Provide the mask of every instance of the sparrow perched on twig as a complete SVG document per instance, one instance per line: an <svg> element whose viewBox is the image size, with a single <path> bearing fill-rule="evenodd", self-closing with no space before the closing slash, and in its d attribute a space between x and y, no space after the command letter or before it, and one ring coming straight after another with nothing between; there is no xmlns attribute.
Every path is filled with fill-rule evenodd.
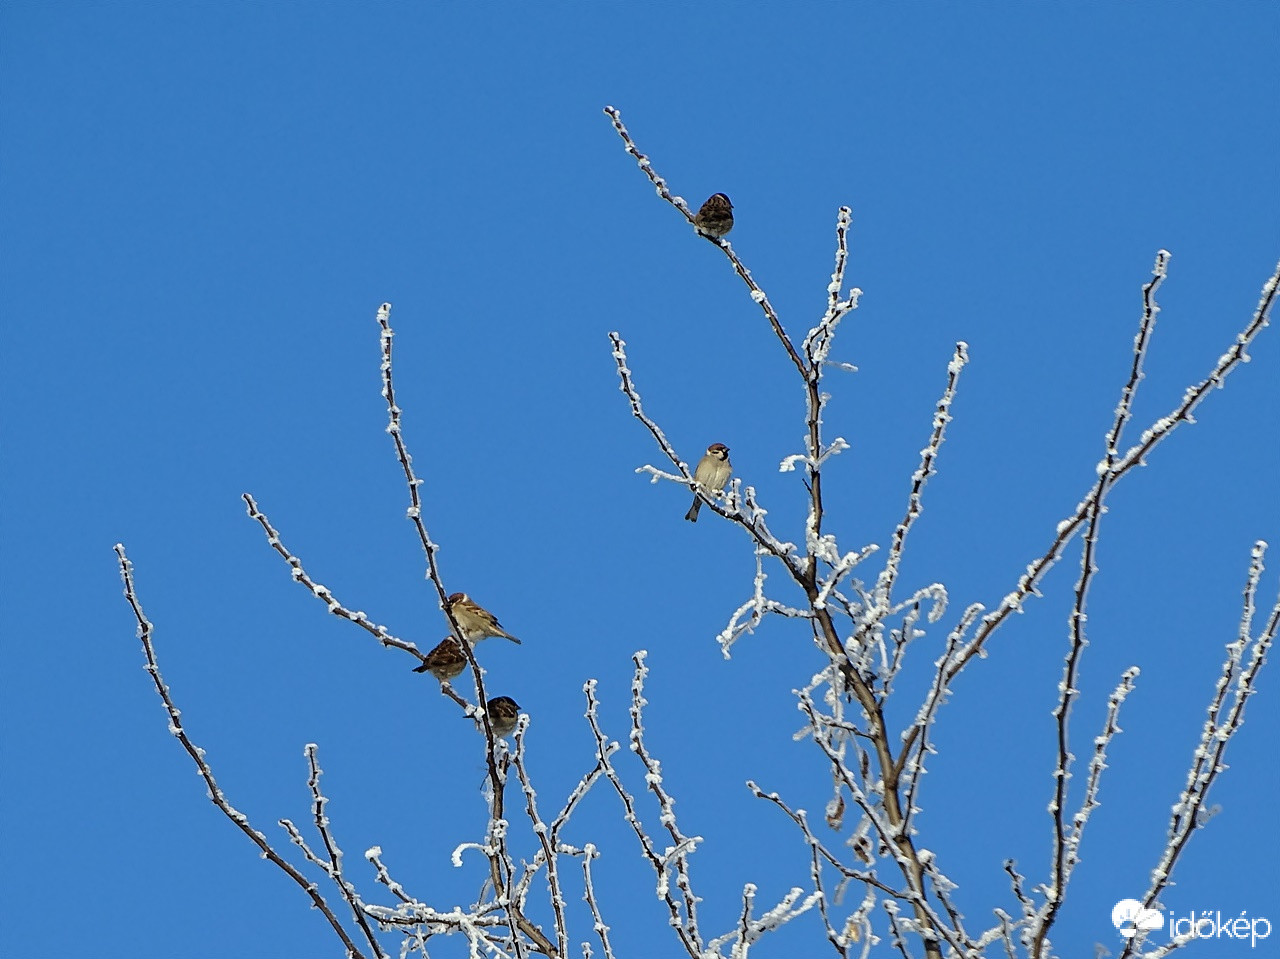
<svg viewBox="0 0 1280 959"><path fill-rule="evenodd" d="M448 597L446 602L465 639L474 644L487 637L502 637L520 645L521 640L503 630L496 617L470 599L466 593L456 592Z"/></svg>
<svg viewBox="0 0 1280 959"><path fill-rule="evenodd" d="M430 671L439 681L443 682L454 679L467 668L468 662L460 645L454 637L448 636L427 654L422 664L412 671L420 673Z"/></svg>
<svg viewBox="0 0 1280 959"><path fill-rule="evenodd" d="M717 493L722 491L731 474L731 464L729 458L729 448L722 443L717 442L710 445L697 465L694 475L694 480L709 493ZM695 492L693 503L684 519L696 523L702 503L700 496Z"/></svg>
<svg viewBox="0 0 1280 959"><path fill-rule="evenodd" d="M714 238L724 237L732 230L734 223L732 203L726 194L716 193L706 200L694 218L695 227L705 235Z"/></svg>
<svg viewBox="0 0 1280 959"><path fill-rule="evenodd" d="M505 696L498 696L490 699L485 706L489 721L495 736L503 737L511 733L517 725L520 707L512 698Z"/></svg>

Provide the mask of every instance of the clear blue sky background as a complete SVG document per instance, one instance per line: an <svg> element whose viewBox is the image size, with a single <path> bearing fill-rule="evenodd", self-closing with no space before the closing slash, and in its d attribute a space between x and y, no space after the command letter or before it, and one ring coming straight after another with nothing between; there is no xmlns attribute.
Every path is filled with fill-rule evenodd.
<svg viewBox="0 0 1280 959"><path fill-rule="evenodd" d="M796 334L822 312L837 206L853 207L851 280L866 291L835 352L862 371L838 380L826 427L854 447L831 466L828 493L844 548L890 540L956 340L971 344L952 429L904 570L904 588L945 581L953 608L913 655L925 669L965 604L998 602L1088 488L1127 366L1144 283L1160 247L1174 254L1136 424L1162 416L1233 341L1280 254L1275 4L114 4L7 2L0 8L4 501L3 901L0 954L37 959L76 951L100 959L339 956L339 945L299 892L210 806L149 685L110 546L128 544L167 681L232 801L284 846L275 819L308 820L303 744L319 742L332 815L353 879L381 902L360 854L376 842L409 889L443 908L473 899L482 879L476 862L455 871L447 853L482 829L480 740L406 656L380 647L294 586L238 499L251 490L317 579L401 636L429 646L445 632L410 524L379 394L376 306L393 302L401 402L449 588L469 590L526 642L482 646L491 684L533 715L528 751L549 808L590 764L581 684L597 676L611 735L624 737L631 651L650 649L649 730L688 832L706 837L695 872L708 934L730 928L747 880L766 902L807 881L807 856L777 812L747 795L748 776L818 814L827 793L813 744L790 740L800 721L790 691L821 665L801 626L773 622L724 661L712 638L750 589L751 555L741 534L712 517L684 524L687 492L633 474L658 455L619 395L605 332L621 330L648 406L687 459L722 440L783 535L800 536L800 482L776 464L801 448L801 395L773 337L722 257L653 194L600 111L613 103L674 190L692 203L724 190L736 204L735 245ZM1099 559L1076 740L1084 754L1121 670L1142 666L1057 941L1065 956L1117 945L1110 905L1146 888L1238 607L1252 541L1275 543L1263 596L1272 603L1280 576L1280 329L1270 328L1223 392L1115 492ZM963 680L942 718L920 826L976 928L1013 904L999 866L1009 856L1036 882L1047 868L1053 706L1077 561L1073 555ZM1225 809L1183 861L1169 907L1280 917L1274 881L1280 682L1265 674L1216 797ZM603 906L626 956L674 955L674 943L615 800L600 791L566 839L601 843ZM757 950L761 957L823 952L814 923Z"/></svg>

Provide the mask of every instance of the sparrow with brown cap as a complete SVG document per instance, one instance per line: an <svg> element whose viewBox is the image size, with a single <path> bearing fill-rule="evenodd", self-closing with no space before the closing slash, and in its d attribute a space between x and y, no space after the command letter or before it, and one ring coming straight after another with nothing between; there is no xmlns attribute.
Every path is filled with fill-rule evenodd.
<svg viewBox="0 0 1280 959"><path fill-rule="evenodd" d="M498 696L490 699L486 705L486 712L489 718L489 723L495 736L504 737L514 730L518 722L520 706L509 696Z"/></svg>
<svg viewBox="0 0 1280 959"><path fill-rule="evenodd" d="M425 656L421 665L415 668L414 672L431 672L434 677L443 682L454 679L466 669L468 662L461 646L454 637L448 636Z"/></svg>
<svg viewBox="0 0 1280 959"><path fill-rule="evenodd" d="M503 630L495 616L477 604L464 592L455 592L447 598L446 603L465 639L473 645L486 637L502 637L520 645L521 640Z"/></svg>
<svg viewBox="0 0 1280 959"><path fill-rule="evenodd" d="M725 193L716 193L706 200L694 217L694 225L700 232L709 237L717 239L726 235L732 230L734 223L732 203Z"/></svg>

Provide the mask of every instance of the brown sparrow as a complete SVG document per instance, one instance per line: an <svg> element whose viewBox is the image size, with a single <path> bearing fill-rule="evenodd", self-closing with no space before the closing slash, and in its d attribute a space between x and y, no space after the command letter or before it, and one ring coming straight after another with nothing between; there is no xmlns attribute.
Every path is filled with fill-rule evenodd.
<svg viewBox="0 0 1280 959"><path fill-rule="evenodd" d="M474 644L487 637L502 637L520 645L521 640L503 630L496 617L471 600L466 593L456 592L448 597L446 602L465 639Z"/></svg>
<svg viewBox="0 0 1280 959"><path fill-rule="evenodd" d="M724 193L716 193L705 201L694 218L694 225L703 234L713 238L719 238L725 236L732 230L734 223L731 200Z"/></svg>
<svg viewBox="0 0 1280 959"><path fill-rule="evenodd" d="M709 493L717 493L722 491L731 473L731 464L729 460L729 448L721 443L713 443L708 447L706 452L697 465L694 475L694 480ZM684 519L696 523L702 503L700 496L695 492L693 503Z"/></svg>
<svg viewBox="0 0 1280 959"><path fill-rule="evenodd" d="M467 668L468 662L459 643L452 636L448 636L425 656L422 664L412 671L420 673L430 671L434 677L443 682L454 679Z"/></svg>
<svg viewBox="0 0 1280 959"><path fill-rule="evenodd" d="M486 705L489 722L495 736L503 737L511 733L517 725L520 707L512 698L504 696L490 698Z"/></svg>

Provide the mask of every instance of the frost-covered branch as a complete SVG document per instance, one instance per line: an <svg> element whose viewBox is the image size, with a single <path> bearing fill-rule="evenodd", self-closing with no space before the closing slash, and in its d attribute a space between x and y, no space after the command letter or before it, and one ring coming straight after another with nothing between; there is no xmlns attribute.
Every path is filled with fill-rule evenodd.
<svg viewBox="0 0 1280 959"><path fill-rule="evenodd" d="M788 352L803 382L806 398L804 452L783 457L781 469L790 472L803 463L808 502L802 555L744 519L744 513L760 515L748 486L742 508L736 498L715 512L751 533L756 570L750 595L731 615L718 640L726 656L740 636L758 629L769 614L807 621L832 666L814 679L829 684L828 713L819 710L812 686L798 692L811 735L833 770L834 793L827 807L832 829L842 826L845 793L857 804L863 818L849 845L867 855L866 830L899 867L907 884L903 895L884 904L895 948L907 956L906 934L916 935L929 956L941 957L941 941L961 953L999 943L1012 953L1014 932L1019 929L1031 956L1041 957L1076 863L1083 830L1096 803L1108 745L1119 731L1118 712L1137 671L1128 672L1110 698L1106 726L1096 741L1082 804L1072 817L1066 808L1073 759L1067 734L1086 638L1087 598L1095 572L1101 520L1109 490L1181 422L1191 422L1195 406L1247 356L1247 348L1268 321L1280 270L1266 284L1256 314L1205 380L1189 389L1177 408L1146 431L1138 443L1121 456L1119 442L1131 415L1159 308L1154 295L1167 275L1168 253L1161 250L1143 294L1143 313L1134 342L1132 363L1091 489L1057 531L1048 548L993 611L971 603L950 634L919 713L892 746L883 711L906 662L907 646L924 635L922 603L933 601L927 621L936 622L947 605L947 590L941 583L922 588L904 603L892 600L909 533L923 510L922 496L946 434L959 376L969 358L966 343L958 343L948 370L948 383L935 411L932 434L913 477L905 517L894 531L884 565L870 590L852 576L877 550L874 544L842 551L835 535L824 530L823 468L829 458L850 447L842 436L826 444L821 430L829 396L821 386L824 372L829 356L838 322L857 305L859 290L842 294L848 262L849 207L841 207L837 219L835 261L824 315L795 350L771 305L727 242L717 239ZM1082 529L1082 562L1070 624L1071 640L1055 715L1058 730L1053 803L1054 856L1043 907L1032 902L1009 865L1023 913L1018 921L997 910L998 923L975 941L965 933L950 881L930 851L917 849L911 837L932 728L957 676L971 660L984 654L987 638L1028 598ZM691 477L656 423L644 413L620 336L611 334L623 394L680 475L644 467L653 477L691 484ZM692 223L693 216L635 145L613 107L605 109L624 144L661 195ZM804 595L808 606L770 596L768 558L775 557ZM846 944L830 919L824 895L818 909L830 942L843 957ZM822 893L821 857L812 843L815 889ZM862 712L859 719L845 717L845 695ZM747 928L753 902L744 894L742 929ZM890 628L885 619L905 612L900 627ZM849 620L851 634L836 627L836 619Z"/></svg>
<svg viewBox="0 0 1280 959"><path fill-rule="evenodd" d="M595 890L591 869L591 862L598 854L595 845L589 843L583 848L582 865L584 880L584 899L587 903L593 918L593 929L600 939L605 959L616 959L609 936L610 927L604 922Z"/></svg>
<svg viewBox="0 0 1280 959"><path fill-rule="evenodd" d="M1068 838L1066 860L1068 877L1078 861L1078 852L1089 817L1097 806L1102 774L1108 766L1107 761L1108 750L1112 741L1122 730L1118 722L1121 707L1134 688L1140 671L1137 667L1131 667L1122 674L1120 681L1108 698L1108 707L1102 731L1095 739L1093 755L1090 761L1084 796L1077 811L1072 819L1072 830Z"/></svg>
<svg viewBox="0 0 1280 959"><path fill-rule="evenodd" d="M620 382L619 388L628 399L633 415L649 430L663 453L678 470L680 480L686 483L691 490L696 490L697 486L686 464L680 458L672 445L656 422L650 418L644 410L641 398L634 383L632 374L627 364L626 344L619 333L611 331L608 335L613 348L612 354L619 374ZM712 500L705 504L724 515L728 515ZM651 467L647 470L655 475L655 480L661 475Z"/></svg>
<svg viewBox="0 0 1280 959"><path fill-rule="evenodd" d="M919 731L912 754L904 750L899 761L899 768L907 787L905 807L906 811L905 823L908 828L917 810L918 794L926 769L925 757L934 751L929 739L929 733L948 694L947 667L956 654L965 634L977 615L979 608L975 606L970 608L957 626L949 635L944 653L935 663L935 674L930 690L917 716L913 729Z"/></svg>
<svg viewBox="0 0 1280 959"><path fill-rule="evenodd" d="M313 823L323 842L328 861L321 866L339 889L375 954L380 957L384 955L366 919L365 907L355 887L344 876L342 866L343 855L331 833L329 820L326 811L328 800L319 788L322 772L317 759L317 745L309 742L304 750L308 765L308 785L312 798Z"/></svg>
<svg viewBox="0 0 1280 959"><path fill-rule="evenodd" d="M741 508L731 493L726 506L722 506L711 497L704 497L704 504L721 516L742 526L759 546L783 563L794 577L801 575L794 554L794 545L780 540L770 532L764 521L767 512L756 503L753 490L749 487L743 492ZM631 371L627 364L626 343L617 332L609 332L609 338L613 348L612 354L620 377L620 389L627 397L633 414L646 428L654 438L662 452L676 468L679 474L678 480L686 484L693 492L701 492L687 466L680 458L660 427L645 411ZM654 477L655 483L659 478L678 479L651 467L645 467Z"/></svg>
<svg viewBox="0 0 1280 959"><path fill-rule="evenodd" d="M559 954L564 957L568 951L568 939L564 897L559 874L559 850L555 843L555 836L541 817L537 804L537 795L525 762L524 745L526 721L521 718L515 734L516 746L514 763L526 804L526 813L541 847L540 855L526 872L526 878L520 882L523 899L528 879L540 864L545 865L550 903L554 917Z"/></svg>
<svg viewBox="0 0 1280 959"><path fill-rule="evenodd" d="M425 656L414 643L400 639L389 632L386 628L371 621L363 611L354 611L336 599L327 587L315 581L307 572L300 559L285 546L279 533L271 523L268 517L259 507L254 497L246 491L241 497L246 505L248 515L260 525L266 535L268 544L289 566L292 579L299 583L324 604L330 613L355 624L369 633L383 645L404 650L423 660Z"/></svg>
<svg viewBox="0 0 1280 959"><path fill-rule="evenodd" d="M813 612L814 635L865 712L878 764L886 773L884 811L896 828L902 826L902 808L893 771L893 756L879 704L868 682L852 668L847 650L828 609L815 603L824 586L818 583L818 564L846 565L832 537L823 534L822 465L827 456L847 446L842 439L825 448L821 434L822 413L827 397L820 384L837 319L857 304L856 291L842 301L839 292L846 265L848 213L844 210L838 218L836 267L829 293L827 314L806 340L806 351L814 358L808 362L798 354L767 298L726 242L718 242L746 284L754 301L761 306L803 380L806 397L806 485L809 491L809 509L805 527L805 557L801 560L781 551L776 537L763 538L760 527L744 520L741 513L717 512L747 528L758 545L767 547L781 562L804 593ZM621 338L613 333L614 356L634 415L641 419L672 462L680 464L657 425L644 415L626 361ZM680 208L649 160L636 147L622 123L618 110L606 109L626 147L665 200ZM909 836L900 831L886 841L896 850L913 883L919 887L924 873ZM922 896L912 905L927 954L935 957L941 954ZM752 625L771 607L758 595L740 612L758 611ZM737 616L720 641L725 649L737 630ZM687 468L680 465L681 475L687 477Z"/></svg>
<svg viewBox="0 0 1280 959"><path fill-rule="evenodd" d="M888 610L893 587L897 579L908 534L923 510L922 496L925 485L936 472L935 464L946 435L946 429L952 418L950 410L955 397L960 375L969 361L967 344L962 341L957 343L953 357L947 368L947 384L941 397L937 403L933 421L933 430L928 444L921 452L921 463L913 475L906 514L894 532L885 566L876 583L875 594L878 609Z"/></svg>
<svg viewBox="0 0 1280 959"><path fill-rule="evenodd" d="M841 862L813 833L804 810L795 810L785 802L777 792L766 792L753 781L748 780L746 785L756 797L768 801L779 808L800 829L806 843L816 860L814 873L815 888L822 889L822 884L820 864L825 862L841 874L841 881L854 880L893 898L906 900L910 897L907 892L893 888L879 879L874 871L859 869Z"/></svg>
<svg viewBox="0 0 1280 959"><path fill-rule="evenodd" d="M1246 702L1256 691L1257 678L1280 628L1280 596L1276 600L1258 636L1254 638L1251 632L1267 544L1259 540L1252 549L1250 566L1243 593L1242 614L1237 638L1226 646L1226 657L1207 710L1207 716L1199 743L1194 751L1185 787L1173 807L1165 848L1151 875L1150 885L1142 901L1145 908L1151 908L1171 881L1174 868L1194 835L1213 814L1207 799L1210 789L1221 773L1227 769L1223 759L1228 744L1243 725ZM1118 959L1128 959L1141 944L1139 935L1128 941Z"/></svg>
<svg viewBox="0 0 1280 959"><path fill-rule="evenodd" d="M388 415L387 431L393 440L397 458L405 478L411 502L407 514L413 525L427 561L427 577L436 588L440 605L454 636L464 635L447 600L448 594L438 564L439 546L432 541L424 521L420 487L424 484L413 468L413 460L404 437L402 412L395 400L393 352L394 331L389 322L391 303L382 303L376 317L380 328L382 395L387 405ZM477 720L486 740L486 760L490 814L486 847L495 894L510 894L515 869L507 844L507 825L504 815L505 760L499 737L495 736L487 711L480 705L488 702L481 669L469 642L460 642L459 647L467 658L476 687L477 705L466 707L466 713ZM522 903L509 896L505 904L513 919L512 942L517 955L523 954L524 947L515 934L516 929L528 937L545 955L563 956L537 927L522 914Z"/></svg>
<svg viewBox="0 0 1280 959"><path fill-rule="evenodd" d="M708 949L712 954L719 955L721 946L730 945L730 959L746 959L751 947L767 933L775 930L788 922L809 911L821 898L821 892L813 892L801 900L804 890L792 887L779 903L758 918L754 916L756 885L748 882L743 891L743 905L739 921L735 930L710 942Z"/></svg>
<svg viewBox="0 0 1280 959"><path fill-rule="evenodd" d="M852 288L845 299L841 299L848 259L848 231L851 224L852 211L849 207L841 206L837 213L835 263L828 289L828 306L824 315L817 325L809 331L802 343L802 349L811 367L819 366L826 362L836 327L842 318L856 308L861 291ZM851 373L857 368L848 368Z"/></svg>
<svg viewBox="0 0 1280 959"><path fill-rule="evenodd" d="M1106 716L1102 732L1094 740L1094 747L1083 797L1078 808L1068 821L1064 808L1067 795L1066 781L1070 779L1069 767L1075 758L1066 747L1062 722L1058 723L1058 757L1054 772L1054 797L1050 804L1053 827L1052 858L1049 883L1044 888L1043 902L1030 921L1029 954L1034 957L1048 954L1048 933L1065 901L1069 882L1079 861L1079 848L1090 816L1097 806L1102 773L1107 767L1107 752L1114 737L1122 731L1118 723L1120 707L1134 688L1139 669L1132 666L1122 674L1120 682L1109 696ZM1055 710L1055 717L1066 707L1066 693ZM1069 663L1077 647L1074 643L1068 657ZM1063 686L1070 682L1064 678Z"/></svg>
<svg viewBox="0 0 1280 959"><path fill-rule="evenodd" d="M153 625L146 617L135 589L132 565L122 544L115 544L115 549L124 586L124 593L138 624L138 637L143 645L146 667L169 718L169 730L178 740L196 765L199 774L206 784L209 798L226 817L258 847L264 857L278 867L304 891L342 942L352 959L364 959L365 955L356 945L314 885L272 847L264 834L252 827L247 816L232 806L215 780L212 770L204 757L204 751L190 740L182 723L181 715L160 672L152 640Z"/></svg>
<svg viewBox="0 0 1280 959"><path fill-rule="evenodd" d="M1188 389L1182 402L1168 415L1144 432L1141 442L1114 463L1108 485L1112 486L1135 467L1144 464L1146 454L1183 422L1192 422L1191 412L1206 397L1211 386L1221 386L1228 375L1247 359L1247 349L1268 324L1280 283L1280 263L1264 285L1258 305L1251 319L1237 336L1231 348L1223 354L1209 375L1200 383ZM1087 521L1092 503L1098 488L1096 484L1070 515L1057 525L1054 538L1045 552L1029 565L1012 592L1005 596L997 608L987 614L979 625L973 638L949 670L952 676L963 669L968 662L983 652L986 641L1014 612L1020 611L1024 601L1037 593L1040 582L1061 557L1066 546ZM1107 471L1105 458L1097 467L1099 472Z"/></svg>
<svg viewBox="0 0 1280 959"><path fill-rule="evenodd" d="M407 515L413 524L428 563L429 578L437 588L441 607L449 617L453 628L457 629L445 601L448 594L441 579L437 563L438 545L432 541L422 518L423 506L420 491L424 481L417 476L412 464L413 460L404 441L401 418L402 412L396 403L393 370L393 347L394 331L389 322L391 304L385 301L377 311L376 319L380 328L382 395L387 405L388 417L387 433L392 437L397 457L405 477L410 499ZM461 631L455 631L453 635L461 635Z"/></svg>
<svg viewBox="0 0 1280 959"><path fill-rule="evenodd" d="M458 933L467 938L473 954L481 951L495 957L504 957L508 954L502 951L503 938L492 931L507 925L492 903L479 903L466 912L458 907L443 913L410 896L398 882L392 878L382 858L383 850L377 845L365 851L365 857L376 870L376 880L387 887L400 903L395 907L365 905L366 913L382 927L400 930L405 937L405 947L401 949L404 956L412 946L424 952L428 939L436 935ZM455 852L455 865L460 865L459 855Z"/></svg>
<svg viewBox="0 0 1280 959"><path fill-rule="evenodd" d="M820 747L845 790L849 793L875 832L882 848L887 849L903 875L907 887L895 896L915 911L915 920L906 920L919 935L927 954L942 955L938 939L946 940L953 948L961 949L960 942L928 901L925 881L927 870L908 830L899 793L900 781L892 765L883 759L888 748L883 736L883 720L866 735L873 744L882 775L865 790L857 774L845 764L838 744L833 741L838 734L861 733L853 726L820 714L808 690L799 690L800 708L809 720L815 743Z"/></svg>
<svg viewBox="0 0 1280 959"><path fill-rule="evenodd" d="M660 855L636 811L635 802L613 764L612 758L619 748L619 743L609 741L601 729L598 716L599 704L595 691L596 680L590 680L583 686L587 699L587 719L595 740L597 760L623 805L625 819L639 842L643 855L655 872L657 879L657 895L667 906L670 924L691 959L701 959L701 943L690 929L691 918L681 902L671 894L669 873L670 854Z"/></svg>
<svg viewBox="0 0 1280 959"><path fill-rule="evenodd" d="M1194 423L1194 411L1213 389L1222 387L1230 373L1251 359L1247 351L1262 330L1266 327L1280 287L1280 262L1271 277L1265 282L1254 314L1225 353L1220 356L1214 368L1203 380L1187 389L1182 400L1170 413L1158 420L1144 432L1139 442L1129 449L1112 469L1117 478L1137 466L1145 465L1145 458L1153 448L1182 423Z"/></svg>
<svg viewBox="0 0 1280 959"><path fill-rule="evenodd" d="M1070 721L1072 706L1080 691L1077 686L1080 664L1088 641L1086 633L1088 598L1091 583L1098 570L1096 559L1100 526L1105 500L1116 478L1117 447L1131 413L1138 387L1144 375L1143 368L1159 309L1155 294L1167 276L1169 253L1161 249L1157 255L1151 280L1142 289L1143 311L1134 342L1130 375L1123 387L1113 423L1106 437L1104 456L1093 491L1086 499L1085 521L1080 572L1069 619L1069 646L1059 687L1059 701L1054 710L1057 758L1054 774L1053 797L1049 805L1053 831L1049 891L1034 926L1031 955L1038 958L1044 951L1047 934L1060 910L1077 855L1079 831L1084 823L1078 820L1074 830L1067 824L1066 804L1074 759L1070 746ZM1132 677L1127 677L1112 698L1112 708L1116 710L1131 686Z"/></svg>
<svg viewBox="0 0 1280 959"><path fill-rule="evenodd" d="M699 836L688 837L679 829L672 796L664 786L660 762L647 749L644 738L643 710L648 701L643 697L644 681L649 671L645 663L646 651L637 651L632 657L635 668L631 691L631 719L630 748L644 765L646 786L659 803L660 821L673 842L663 855L665 879L665 866L670 864L683 899L687 933L691 941L702 951L702 941L698 926L697 903L701 900L693 893L689 867L689 857L703 839Z"/></svg>
<svg viewBox="0 0 1280 959"><path fill-rule="evenodd" d="M715 238L702 234L706 238L720 247L739 276L747 286L752 300L759 305L776 336L801 375L805 375L805 364L786 333L777 314L764 291L758 285L737 256L729 242L723 238ZM628 153L634 157L641 169L655 187L659 196L679 211L693 226L693 216L683 198L672 195L664 179L655 172L648 157L640 153L622 122L620 112L612 106L607 106L604 111L610 118Z"/></svg>
<svg viewBox="0 0 1280 959"><path fill-rule="evenodd" d="M753 594L731 616L727 625L717 638L726 659L731 656L731 648L738 638L745 633L753 632L763 621L766 615L771 614L796 618L810 618L811 612L769 598L765 595L764 586L768 576L765 571L763 559L771 553L764 547L757 546L755 550L756 574L753 580ZM749 613L750 617L744 623L743 618Z"/></svg>

